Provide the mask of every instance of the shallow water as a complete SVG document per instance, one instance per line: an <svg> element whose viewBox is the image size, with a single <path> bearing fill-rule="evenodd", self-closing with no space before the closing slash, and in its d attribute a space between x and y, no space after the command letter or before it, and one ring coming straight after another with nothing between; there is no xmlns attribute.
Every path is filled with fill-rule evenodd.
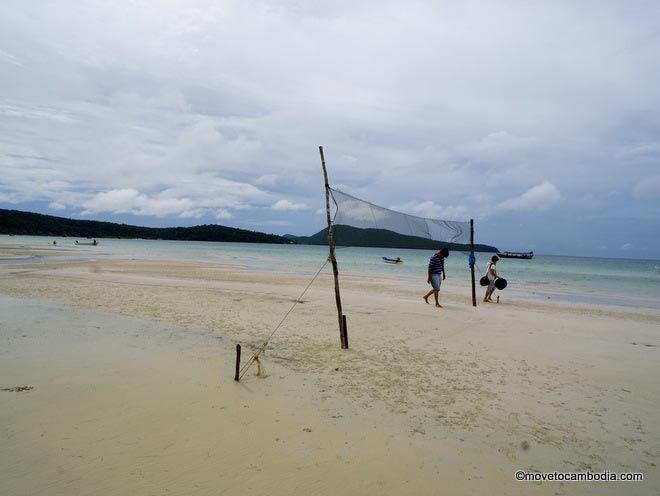
<svg viewBox="0 0 660 496"><path fill-rule="evenodd" d="M660 265L660 261L646 260L536 255L532 260L500 259L497 268L499 274L508 280L509 285L500 295L513 297L660 309ZM28 261L46 263L54 261L72 262L107 258L115 259L171 260L200 262L229 265L237 270L290 272L313 275L325 262L328 251L326 246L284 245L153 240L100 239L98 246L75 246L75 238L58 238L0 235L0 245L20 245L39 250L39 254ZM364 277L396 279L404 286L426 288L426 267L432 252L427 250L339 247L336 252L340 272ZM446 263L449 284L454 288L469 287L470 277L466 253L452 252ZM477 253L476 280L484 273L492 253ZM18 255L0 259L0 264L26 263L26 259ZM403 264L385 264L381 257L398 257L404 260ZM55 256L55 252L65 251L66 255ZM483 288L477 287L477 294L481 293Z"/></svg>

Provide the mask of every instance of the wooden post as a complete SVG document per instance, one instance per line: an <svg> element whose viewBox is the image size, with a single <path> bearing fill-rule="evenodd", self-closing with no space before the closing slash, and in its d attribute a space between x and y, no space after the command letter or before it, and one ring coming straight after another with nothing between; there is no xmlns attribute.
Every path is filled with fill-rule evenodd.
<svg viewBox="0 0 660 496"><path fill-rule="evenodd" d="M470 221L470 251L471 261L470 265L471 273L472 297L472 303L475 308L477 306L476 299L475 274L475 270L474 265L475 265L474 242L474 221L472 218Z"/></svg>
<svg viewBox="0 0 660 496"><path fill-rule="evenodd" d="M349 348L347 332L347 326L346 315L342 315L343 333L343 346L341 346L345 349Z"/></svg>
<svg viewBox="0 0 660 496"><path fill-rule="evenodd" d="M236 360L235 375L234 379L235 381L239 381L240 364L241 354L241 345L237 343L236 348Z"/></svg>
<svg viewBox="0 0 660 496"><path fill-rule="evenodd" d="M344 340L345 332L343 328L342 307L339 289L338 274L338 268L335 256L335 248L333 235L333 231L330 214L330 190L324 155L322 146L319 146L319 149L324 177L325 185L326 205L327 223L328 227L327 231L329 251L329 259L332 265L333 271L336 302L340 335L341 348L344 349L348 348L345 338Z"/></svg>

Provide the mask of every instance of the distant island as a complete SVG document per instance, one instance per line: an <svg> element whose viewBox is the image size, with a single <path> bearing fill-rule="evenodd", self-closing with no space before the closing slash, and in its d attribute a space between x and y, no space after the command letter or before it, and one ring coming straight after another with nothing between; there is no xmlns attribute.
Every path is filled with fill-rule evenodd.
<svg viewBox="0 0 660 496"><path fill-rule="evenodd" d="M0 234L92 238L156 239L173 240L288 244L327 245L327 227L311 236L296 236L288 234L282 236L217 225L203 225L187 227L154 228L91 220L79 220L15 210L0 209ZM402 235L391 231L379 229L361 229L343 225L339 225L334 228L335 245L342 246L400 248L433 250L443 247L459 251L469 251L469 245L434 241L426 238ZM475 251L486 252L498 252L496 247L483 244L475 244Z"/></svg>
<svg viewBox="0 0 660 496"><path fill-rule="evenodd" d="M153 228L107 222L87 220L78 220L21 211L0 209L0 234L30 235L67 237L110 238L135 238L173 240L260 243L290 244L295 242L282 236L234 228L218 225L203 225L187 227Z"/></svg>
<svg viewBox="0 0 660 496"><path fill-rule="evenodd" d="M446 247L451 250L462 251L469 251L469 244L465 244L435 241L427 238L406 235L402 235L392 231L380 229L362 229L344 225L336 225L333 229L335 244L339 246L396 248L422 249L435 250L441 247ZM312 236L303 237L286 234L285 237L299 244L322 245L327 245L327 227ZM475 251L482 252L499 252L496 247L484 244L475 244Z"/></svg>

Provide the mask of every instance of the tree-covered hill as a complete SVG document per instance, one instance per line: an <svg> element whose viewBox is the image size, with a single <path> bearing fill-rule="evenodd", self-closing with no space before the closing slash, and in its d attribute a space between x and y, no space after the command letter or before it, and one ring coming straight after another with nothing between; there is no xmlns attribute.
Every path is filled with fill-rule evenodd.
<svg viewBox="0 0 660 496"><path fill-rule="evenodd" d="M203 225L188 227L154 228L90 220L79 220L13 210L0 209L0 234L33 235L67 237L116 238L132 238L207 241L289 244L295 242L282 236L216 225Z"/></svg>

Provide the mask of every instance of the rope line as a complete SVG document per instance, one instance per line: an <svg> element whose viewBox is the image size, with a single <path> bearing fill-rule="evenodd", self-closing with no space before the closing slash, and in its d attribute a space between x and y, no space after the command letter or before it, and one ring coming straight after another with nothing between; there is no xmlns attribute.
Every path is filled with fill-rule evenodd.
<svg viewBox="0 0 660 496"><path fill-rule="evenodd" d="M296 300L291 307L265 341L255 354L254 353L248 361L240 370L239 379L246 373L259 356L265 350L273 336L282 325L298 303L327 264L329 260L327 258L326 260Z"/></svg>

